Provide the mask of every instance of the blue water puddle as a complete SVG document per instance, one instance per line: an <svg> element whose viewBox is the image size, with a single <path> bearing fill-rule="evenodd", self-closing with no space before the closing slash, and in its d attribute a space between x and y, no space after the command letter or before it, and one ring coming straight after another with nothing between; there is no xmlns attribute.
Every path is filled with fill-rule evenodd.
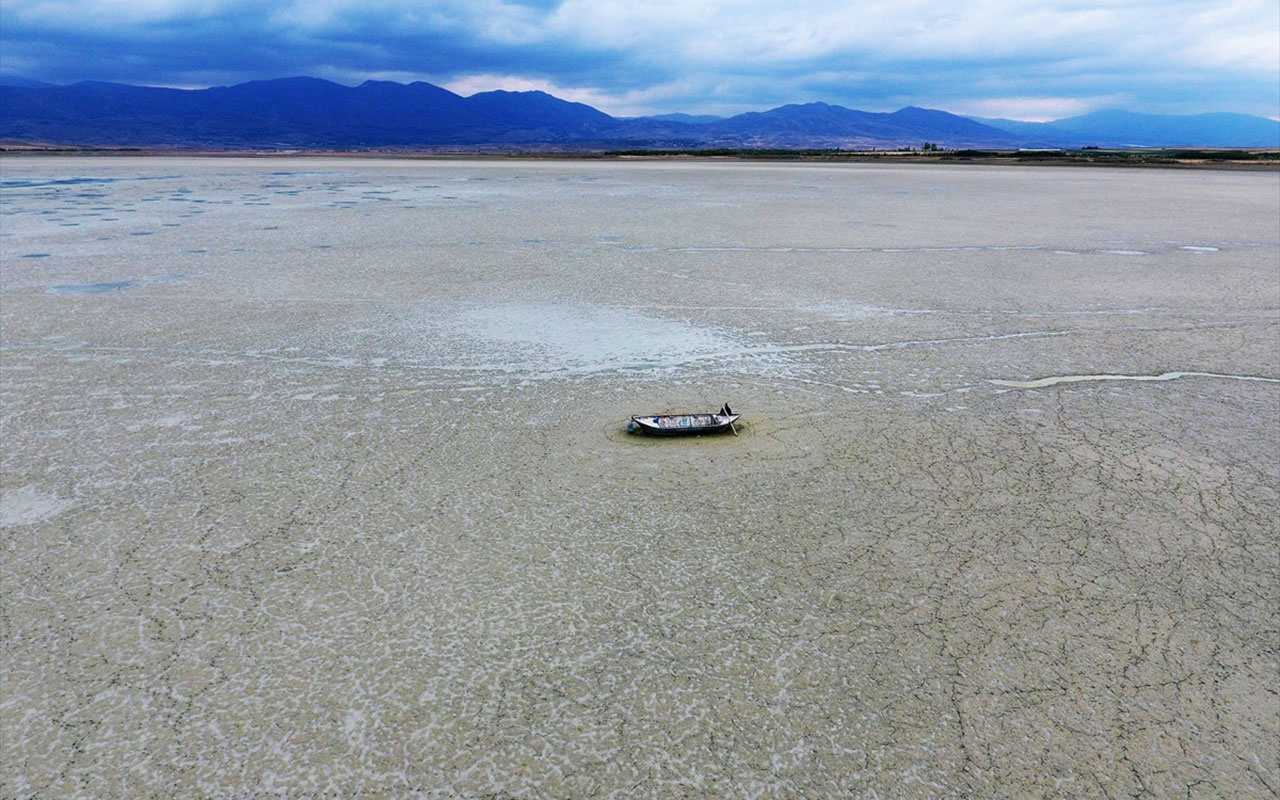
<svg viewBox="0 0 1280 800"><path fill-rule="evenodd" d="M38 189L52 187L56 188L81 185L99 185L128 182L156 181L171 180L181 177L172 175L152 175L146 176L119 177L115 176L74 176L63 178L40 178L0 180L0 189L16 190L25 189ZM84 192L76 195L82 197L105 197L105 194Z"/></svg>
<svg viewBox="0 0 1280 800"><path fill-rule="evenodd" d="M105 282L86 284L64 284L51 287L52 292L62 294L102 294L116 292L131 288L140 285L138 281L121 281L117 282Z"/></svg>
<svg viewBox="0 0 1280 800"><path fill-rule="evenodd" d="M10 189L74 185L90 183L107 183L115 181L115 178L104 177L100 178L80 177L73 177L61 179L26 179L4 180L0 181L0 188Z"/></svg>
<svg viewBox="0 0 1280 800"><path fill-rule="evenodd" d="M167 274L135 280L114 281L79 284L61 284L50 287L51 291L58 294L107 294L119 292L149 284L177 282L186 280L188 276L180 274Z"/></svg>

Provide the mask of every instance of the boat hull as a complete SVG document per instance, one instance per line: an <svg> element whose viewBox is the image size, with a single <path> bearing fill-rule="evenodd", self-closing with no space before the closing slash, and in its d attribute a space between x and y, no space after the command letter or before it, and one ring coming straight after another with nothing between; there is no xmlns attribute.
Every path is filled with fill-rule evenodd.
<svg viewBox="0 0 1280 800"><path fill-rule="evenodd" d="M721 433L731 430L734 422L740 417L736 414L727 415L719 414L673 414L665 415L633 416L628 426L628 432L653 436L686 436Z"/></svg>

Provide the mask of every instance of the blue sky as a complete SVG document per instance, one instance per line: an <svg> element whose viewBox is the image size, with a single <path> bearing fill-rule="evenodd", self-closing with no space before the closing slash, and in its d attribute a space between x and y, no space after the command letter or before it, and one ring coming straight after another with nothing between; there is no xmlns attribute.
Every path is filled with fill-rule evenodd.
<svg viewBox="0 0 1280 800"><path fill-rule="evenodd" d="M822 101L876 112L917 105L967 114L1043 121L1109 107L1156 113L1232 111L1280 118L1280 4L1275 0L1088 0L952 2L929 0L872 3L819 0L689 0L677 3L601 0L5 0L0 5L0 73L60 83L90 79L182 87L225 85L257 79L310 75L354 86L367 79L428 81L465 95L492 89L540 89L621 116L678 111L726 115L793 102Z"/></svg>

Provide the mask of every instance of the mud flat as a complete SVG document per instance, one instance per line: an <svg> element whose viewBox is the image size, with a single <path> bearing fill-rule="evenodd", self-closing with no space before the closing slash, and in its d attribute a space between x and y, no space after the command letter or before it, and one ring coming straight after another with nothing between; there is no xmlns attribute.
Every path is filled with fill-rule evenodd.
<svg viewBox="0 0 1280 800"><path fill-rule="evenodd" d="M0 161L0 349L3 662L0 666L0 795L23 797L305 796L692 797L1272 797L1277 794L1280 453L1280 174L792 164L5 158ZM653 442L622 432L632 412L715 409L726 400L745 416L742 436Z"/></svg>

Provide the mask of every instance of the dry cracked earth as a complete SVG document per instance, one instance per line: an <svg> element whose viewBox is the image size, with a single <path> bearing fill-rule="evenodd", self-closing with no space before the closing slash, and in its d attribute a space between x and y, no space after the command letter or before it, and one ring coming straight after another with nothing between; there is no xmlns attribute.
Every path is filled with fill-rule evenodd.
<svg viewBox="0 0 1280 800"><path fill-rule="evenodd" d="M515 797L1248 798L1280 795L1277 602L1280 598L1280 174L1206 171L580 162L5 157L0 163L0 384L4 444L0 459L0 795L18 797ZM717 408L726 401L744 416L739 435L656 441L625 434L629 414Z"/></svg>

